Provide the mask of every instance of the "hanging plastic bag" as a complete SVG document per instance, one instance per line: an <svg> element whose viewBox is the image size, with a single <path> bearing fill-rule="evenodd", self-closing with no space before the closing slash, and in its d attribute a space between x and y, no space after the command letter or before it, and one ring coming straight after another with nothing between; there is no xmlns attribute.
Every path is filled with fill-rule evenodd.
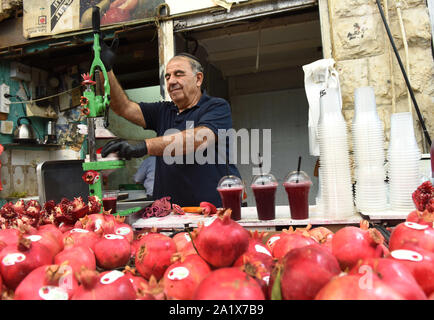
<svg viewBox="0 0 434 320"><path fill-rule="evenodd" d="M309 136L309 151L312 156L320 156L320 154L317 133L317 129L320 113L320 91L327 88L337 88L339 92L339 97L340 107L342 110L342 102L339 78L338 72L334 68L335 61L332 59L322 59L303 66L305 77L304 79L306 95L308 100L309 108L308 128Z"/></svg>

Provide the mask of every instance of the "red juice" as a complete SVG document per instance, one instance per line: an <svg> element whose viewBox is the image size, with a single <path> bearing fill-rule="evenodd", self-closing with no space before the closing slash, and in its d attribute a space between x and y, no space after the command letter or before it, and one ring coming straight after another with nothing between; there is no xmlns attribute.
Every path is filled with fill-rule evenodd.
<svg viewBox="0 0 434 320"><path fill-rule="evenodd" d="M258 216L258 220L271 220L275 219L275 195L277 187L277 183L273 183L271 184L264 184L266 185L258 184L252 184L251 187L253 191L255 198Z"/></svg>
<svg viewBox="0 0 434 320"><path fill-rule="evenodd" d="M108 198L103 198L103 206L105 211L107 211L111 209L111 212L112 214L116 212L117 206L117 197L106 197Z"/></svg>
<svg viewBox="0 0 434 320"><path fill-rule="evenodd" d="M283 184L287 193L290 209L292 219L308 219L309 215L309 205L308 200L309 192L312 182L308 181L300 181L299 183L293 182Z"/></svg>
<svg viewBox="0 0 434 320"><path fill-rule="evenodd" d="M231 215L231 219L236 221L241 219L241 202L243 191L243 187L232 187L228 188L217 188L222 200L222 204L223 208L230 208L232 211Z"/></svg>

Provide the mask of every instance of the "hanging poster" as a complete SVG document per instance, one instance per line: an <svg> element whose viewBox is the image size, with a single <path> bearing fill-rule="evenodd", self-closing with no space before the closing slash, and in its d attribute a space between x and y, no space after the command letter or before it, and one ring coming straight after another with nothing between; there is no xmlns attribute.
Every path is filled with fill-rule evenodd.
<svg viewBox="0 0 434 320"><path fill-rule="evenodd" d="M75 31L80 29L91 28L92 24L92 7L97 5L100 9L101 18L100 21L101 25L109 25L151 18L156 15L157 7L165 1L163 0L23 0L23 34L26 39L31 38Z"/></svg>

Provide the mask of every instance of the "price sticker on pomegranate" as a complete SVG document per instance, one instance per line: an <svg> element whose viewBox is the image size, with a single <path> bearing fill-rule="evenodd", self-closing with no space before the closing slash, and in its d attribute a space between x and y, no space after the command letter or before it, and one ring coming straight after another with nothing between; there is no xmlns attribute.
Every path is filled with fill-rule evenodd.
<svg viewBox="0 0 434 320"><path fill-rule="evenodd" d="M267 242L267 244L270 248L274 243L275 242L280 239L280 236L272 236Z"/></svg>
<svg viewBox="0 0 434 320"><path fill-rule="evenodd" d="M116 270L115 270L106 274L101 278L100 282L105 285L110 284L114 282L120 278L124 276L124 273L120 271Z"/></svg>
<svg viewBox="0 0 434 320"><path fill-rule="evenodd" d="M68 300L69 298L68 293L63 289L59 287L55 286L45 286L39 289L39 296L44 300Z"/></svg>
<svg viewBox="0 0 434 320"><path fill-rule="evenodd" d="M268 249L265 247L259 244L256 244L255 246L255 250L260 253L262 253L267 255L272 256Z"/></svg>
<svg viewBox="0 0 434 320"><path fill-rule="evenodd" d="M189 234L187 233L185 233L184 236L187 241L187 242L191 242L191 238Z"/></svg>
<svg viewBox="0 0 434 320"><path fill-rule="evenodd" d="M113 234L108 234L104 235L104 239L105 238L109 240L116 240L123 239L125 238L121 235Z"/></svg>
<svg viewBox="0 0 434 320"><path fill-rule="evenodd" d="M131 231L131 229L127 227L121 227L117 229L116 229L115 233L118 235L124 236L122 235L128 235Z"/></svg>
<svg viewBox="0 0 434 320"><path fill-rule="evenodd" d="M3 265L7 266L11 266L16 264L17 263L23 262L26 258L26 257L24 254L20 253L10 253L5 256L2 261Z"/></svg>
<svg viewBox="0 0 434 320"><path fill-rule="evenodd" d="M90 231L83 229L79 228L75 228L70 231L72 233L87 233Z"/></svg>
<svg viewBox="0 0 434 320"><path fill-rule="evenodd" d="M37 242L41 240L42 238L42 236L38 235L32 235L25 237L33 242Z"/></svg>
<svg viewBox="0 0 434 320"><path fill-rule="evenodd" d="M406 222L403 224L409 228L416 230L424 230L428 228L430 226L426 225L419 224L412 222Z"/></svg>
<svg viewBox="0 0 434 320"><path fill-rule="evenodd" d="M206 227L207 227L213 223L217 218L216 216L209 218L205 220L204 225Z"/></svg>
<svg viewBox="0 0 434 320"><path fill-rule="evenodd" d="M419 253L411 250L399 249L400 250L395 250L391 252L391 256L396 259L401 260L407 260L417 262L419 262L423 260L423 256Z"/></svg>
<svg viewBox="0 0 434 320"><path fill-rule="evenodd" d="M103 222L103 220L101 219L97 219L95 222L95 227L94 231L96 232L100 230L102 226Z"/></svg>
<svg viewBox="0 0 434 320"><path fill-rule="evenodd" d="M189 271L187 268L183 267L176 267L169 272L168 277L171 280L182 280L188 277L189 273Z"/></svg>

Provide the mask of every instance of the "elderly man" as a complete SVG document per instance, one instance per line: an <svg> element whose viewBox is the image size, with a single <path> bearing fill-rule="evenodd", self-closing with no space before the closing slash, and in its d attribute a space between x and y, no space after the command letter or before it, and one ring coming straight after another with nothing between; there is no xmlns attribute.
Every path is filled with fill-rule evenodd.
<svg viewBox="0 0 434 320"><path fill-rule="evenodd" d="M103 45L101 55L107 70L111 88L111 102L110 106L116 114L144 128L156 131L157 137L148 139L136 145L132 145L123 140L113 140L106 144L101 153L103 157L112 152L118 152L119 156L128 159L132 157L142 157L147 154L156 156L155 178L153 195L155 199L170 195L172 202L184 206L198 206L200 202L207 201L221 207L221 200L216 188L220 179L227 174L235 175L240 177L240 173L234 164L220 163L218 152L220 148L218 141L218 129L232 129L231 111L228 102L223 99L209 96L201 88L204 77L202 66L197 58L187 53L181 53L174 56L167 64L165 74L167 89L172 101L167 101L152 103L136 103L128 99L112 71L113 57L108 47ZM196 157L190 161L186 161L189 154L195 153L198 148L206 148L203 154L207 155L210 147L214 149L212 160L198 163ZM229 158L229 139L225 137L224 152ZM169 157L174 154L181 157L183 163L175 162Z"/></svg>

